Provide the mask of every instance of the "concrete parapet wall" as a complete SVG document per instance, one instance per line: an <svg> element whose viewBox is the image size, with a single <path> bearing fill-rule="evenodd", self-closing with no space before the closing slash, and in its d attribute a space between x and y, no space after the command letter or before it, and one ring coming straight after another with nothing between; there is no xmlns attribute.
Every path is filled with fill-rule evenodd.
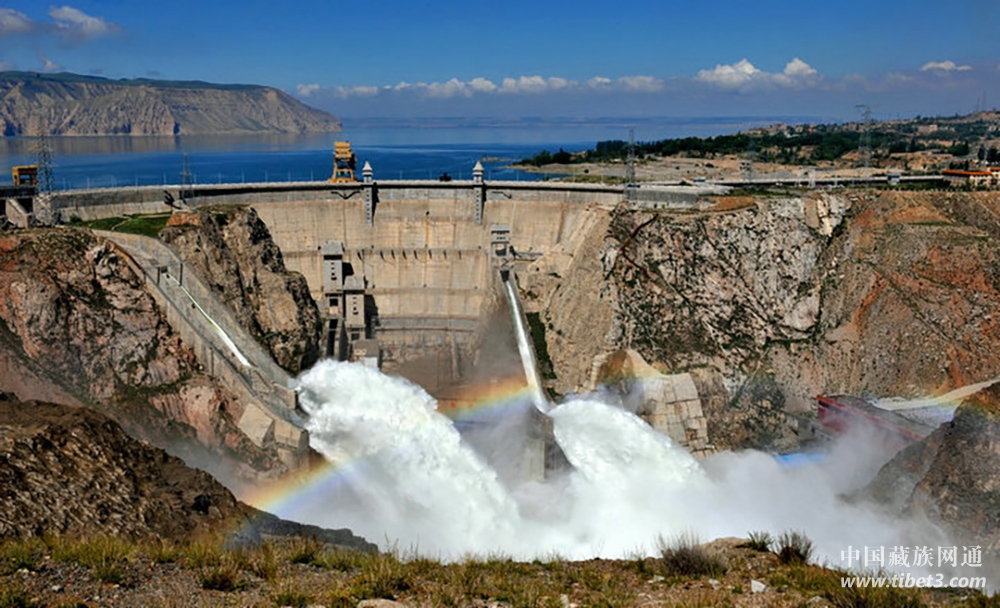
<svg viewBox="0 0 1000 608"><path fill-rule="evenodd" d="M25 208L17 199L10 198L5 200L5 205L4 214L9 222L20 228L27 228L31 226L33 218L33 214Z"/></svg>
<svg viewBox="0 0 1000 608"><path fill-rule="evenodd" d="M86 221L110 217L141 214L166 213L171 209L164 203L164 191L169 188L149 187L142 187L133 189L119 188L61 191L52 195L52 210L60 215L63 221L68 221L74 217ZM172 192L178 193L175 187Z"/></svg>

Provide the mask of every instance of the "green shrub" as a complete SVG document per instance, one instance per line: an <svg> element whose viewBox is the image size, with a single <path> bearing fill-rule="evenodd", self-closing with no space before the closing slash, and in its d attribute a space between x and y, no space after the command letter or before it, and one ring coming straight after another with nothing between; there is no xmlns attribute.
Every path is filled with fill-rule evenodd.
<svg viewBox="0 0 1000 608"><path fill-rule="evenodd" d="M405 566L399 560L397 556L383 553L371 556L362 563L360 575L354 581L354 594L360 598L378 598L393 599L401 592L408 590L411 586Z"/></svg>
<svg viewBox="0 0 1000 608"><path fill-rule="evenodd" d="M289 561L294 564L322 565L321 555L325 548L325 544L313 537L300 537L293 540L290 548L289 557Z"/></svg>
<svg viewBox="0 0 1000 608"><path fill-rule="evenodd" d="M745 542L739 545L739 547L752 549L759 552L769 552L775 541L772 535L766 531L751 531L748 536L748 540Z"/></svg>
<svg viewBox="0 0 1000 608"><path fill-rule="evenodd" d="M275 605L283 607L289 606L293 608L304 608L308 606L312 603L312 598L307 594L294 590L286 589L277 593L271 598Z"/></svg>
<svg viewBox="0 0 1000 608"><path fill-rule="evenodd" d="M723 575L726 570L725 565L719 557L706 549L701 545L693 534L681 534L668 542L661 537L658 540L658 546L661 556L661 561L665 576L695 577L705 575Z"/></svg>
<svg viewBox="0 0 1000 608"><path fill-rule="evenodd" d="M12 588L0 588L0 608L34 608L39 605L31 600L30 596L22 589L18 587Z"/></svg>
<svg viewBox="0 0 1000 608"><path fill-rule="evenodd" d="M215 590L225 592L230 592L240 590L246 587L248 583L240 578L239 570L234 567L230 564L223 564L203 569L199 579L202 588L206 590Z"/></svg>
<svg viewBox="0 0 1000 608"><path fill-rule="evenodd" d="M0 575L7 575L23 569L35 571L44 551L44 544L39 540L34 538L24 539L11 539L0 540Z"/></svg>
<svg viewBox="0 0 1000 608"><path fill-rule="evenodd" d="M777 553L779 560L782 564L804 564L808 562L812 555L814 548L812 541L803 533L796 531L786 531L780 535L777 541L778 550Z"/></svg>

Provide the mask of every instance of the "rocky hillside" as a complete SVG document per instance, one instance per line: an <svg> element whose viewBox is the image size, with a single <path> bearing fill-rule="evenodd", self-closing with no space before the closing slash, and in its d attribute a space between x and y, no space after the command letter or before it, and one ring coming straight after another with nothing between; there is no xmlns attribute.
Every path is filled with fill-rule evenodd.
<svg viewBox="0 0 1000 608"><path fill-rule="evenodd" d="M76 537L121 536L179 541L202 535L240 531L240 537L307 535L343 546L371 550L375 547L345 530L328 530L287 522L238 502L231 492L205 472L190 467L164 451L132 439L116 423L95 411L35 401L20 402L8 394L0 394L0 538L52 535L70 535Z"/></svg>
<svg viewBox="0 0 1000 608"><path fill-rule="evenodd" d="M336 117L304 105L283 92L269 87L246 85L214 85L209 83L144 80L114 80L69 74L51 75L21 72L0 72L0 136L34 135L38 133L40 120L44 119L46 127L52 135L179 135L241 133L309 133L339 131L342 126Z"/></svg>
<svg viewBox="0 0 1000 608"><path fill-rule="evenodd" d="M966 399L958 409L952 422L943 425L928 438L905 449L884 467L866 490L867 494L892 510L900 513L921 515L961 532L968 542L980 544L987 550L1000 550L1000 491L996 479L1000 464L1000 386L995 385Z"/></svg>
<svg viewBox="0 0 1000 608"><path fill-rule="evenodd" d="M603 231L600 221L562 277L538 288L560 392L578 391L596 354L628 346L665 372L692 371L709 401L710 438L722 447L788 445L796 439L785 426L785 411L812 411L816 393L845 393L883 397L932 394L993 377L1000 366L1000 232L995 193L842 191L835 194L811 193L801 196L719 197L701 211L674 212L616 208ZM601 285L597 297L584 285Z"/></svg>
<svg viewBox="0 0 1000 608"><path fill-rule="evenodd" d="M321 355L322 324L317 307L310 294L307 282L301 274L286 271L279 248L273 241L267 228L252 209L232 207L201 209L191 214L175 214L160 235L219 295L221 300L232 310L236 317L270 352L278 364L294 375L311 366Z"/></svg>
<svg viewBox="0 0 1000 608"><path fill-rule="evenodd" d="M243 412L240 403L216 381L202 372L191 350L173 332L125 258L112 245L81 229L58 229L26 232L0 237L0 378L0 388L24 399L38 399L96 408L121 424L131 436L144 439L228 479L252 479L285 471L275 451L258 449L235 426Z"/></svg>
<svg viewBox="0 0 1000 608"><path fill-rule="evenodd" d="M0 537L51 534L158 536L168 539L183 537L200 529L203 533L221 525L231 524L246 515L232 494L206 473L187 467L181 460L129 438L116 423L94 411L39 402L0 401L0 527Z"/></svg>

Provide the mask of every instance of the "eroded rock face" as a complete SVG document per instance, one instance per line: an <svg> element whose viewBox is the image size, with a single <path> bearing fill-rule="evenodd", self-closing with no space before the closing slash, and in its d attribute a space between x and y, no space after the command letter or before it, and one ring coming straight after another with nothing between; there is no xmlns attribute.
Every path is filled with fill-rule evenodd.
<svg viewBox="0 0 1000 608"><path fill-rule="evenodd" d="M921 515L959 531L968 539L991 549L1000 549L1000 432L1000 386L995 385L968 398L958 409L952 422L944 424L928 438L905 449L884 467L866 490L867 494L898 512Z"/></svg>
<svg viewBox="0 0 1000 608"><path fill-rule="evenodd" d="M257 448L235 427L243 408L220 384L202 373L192 353L172 331L124 257L112 245L81 229L55 229L0 237L0 349L7 374L0 376L0 390L15 392L21 398L53 399L69 405L83 405L102 411L122 425L129 434L151 442L219 474L248 478L285 472L276 454Z"/></svg>
<svg viewBox="0 0 1000 608"><path fill-rule="evenodd" d="M829 236L807 226L806 205L803 199L761 199L753 206L732 212L689 215L652 215L633 212L619 212L610 230L624 248L617 255L614 273L625 338L642 347L652 360L668 362L673 366L746 361L769 342L807 338L818 320L821 285L813 277L816 264Z"/></svg>
<svg viewBox="0 0 1000 608"><path fill-rule="evenodd" d="M262 536L307 536L328 543L364 550L372 550L376 547L345 529L331 530L285 521L237 501L233 494L207 473L187 466L183 461L163 451L130 438L117 423L92 410L33 401L19 402L12 395L0 393L0 538L67 534L77 537L107 535L182 541L207 533L235 532L232 542L257 542Z"/></svg>
<svg viewBox="0 0 1000 608"><path fill-rule="evenodd" d="M613 211L610 225L595 225L563 279L539 285L560 392L579 391L594 355L621 347L635 348L646 359L663 370L707 370L695 379L717 387L719 373L729 398L704 407L712 440L721 448L791 446L797 439L787 425L785 412L812 412L816 393L909 396L941 392L993 377L1000 366L1000 204L995 193L842 191L834 194L810 193L799 198L719 197L709 210L670 213L620 208ZM728 432L739 427L753 432Z"/></svg>
<svg viewBox="0 0 1000 608"><path fill-rule="evenodd" d="M225 488L205 472L187 467L183 462L161 450L130 439L115 422L90 410L36 402L0 401L0 536L38 536L45 533L90 535L103 534L172 539L237 523L249 513Z"/></svg>
<svg viewBox="0 0 1000 608"><path fill-rule="evenodd" d="M304 276L285 270L280 250L273 241L267 228L252 209L226 207L202 210L189 214L176 214L160 236L219 294L221 300L232 310L236 317L270 352L278 364L294 376L311 365L319 358L322 326L317 306L312 299Z"/></svg>

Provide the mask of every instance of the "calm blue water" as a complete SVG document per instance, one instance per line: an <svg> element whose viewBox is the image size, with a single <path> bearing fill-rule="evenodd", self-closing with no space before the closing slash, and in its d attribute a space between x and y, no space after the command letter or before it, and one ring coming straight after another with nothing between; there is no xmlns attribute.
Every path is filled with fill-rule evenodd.
<svg viewBox="0 0 1000 608"><path fill-rule="evenodd" d="M437 119L418 122L390 120L345 121L344 133L303 136L271 135L207 137L96 137L52 138L54 186L58 189L144 185L179 184L185 163L195 184L324 180L331 175L333 141L349 139L358 159L358 173L366 160L373 166L375 179L435 179L445 172L456 179L470 179L473 165L482 158L488 179L535 180L546 176L509 169L511 163L546 149L576 151L592 148L598 140L627 139L630 127L639 141L694 135L705 136L727 133L779 120L775 118L761 119L730 118L726 119L602 119L590 121L523 119L510 123L492 123L486 119ZM10 166L35 162L33 138L0 138L0 183L9 183Z"/></svg>

